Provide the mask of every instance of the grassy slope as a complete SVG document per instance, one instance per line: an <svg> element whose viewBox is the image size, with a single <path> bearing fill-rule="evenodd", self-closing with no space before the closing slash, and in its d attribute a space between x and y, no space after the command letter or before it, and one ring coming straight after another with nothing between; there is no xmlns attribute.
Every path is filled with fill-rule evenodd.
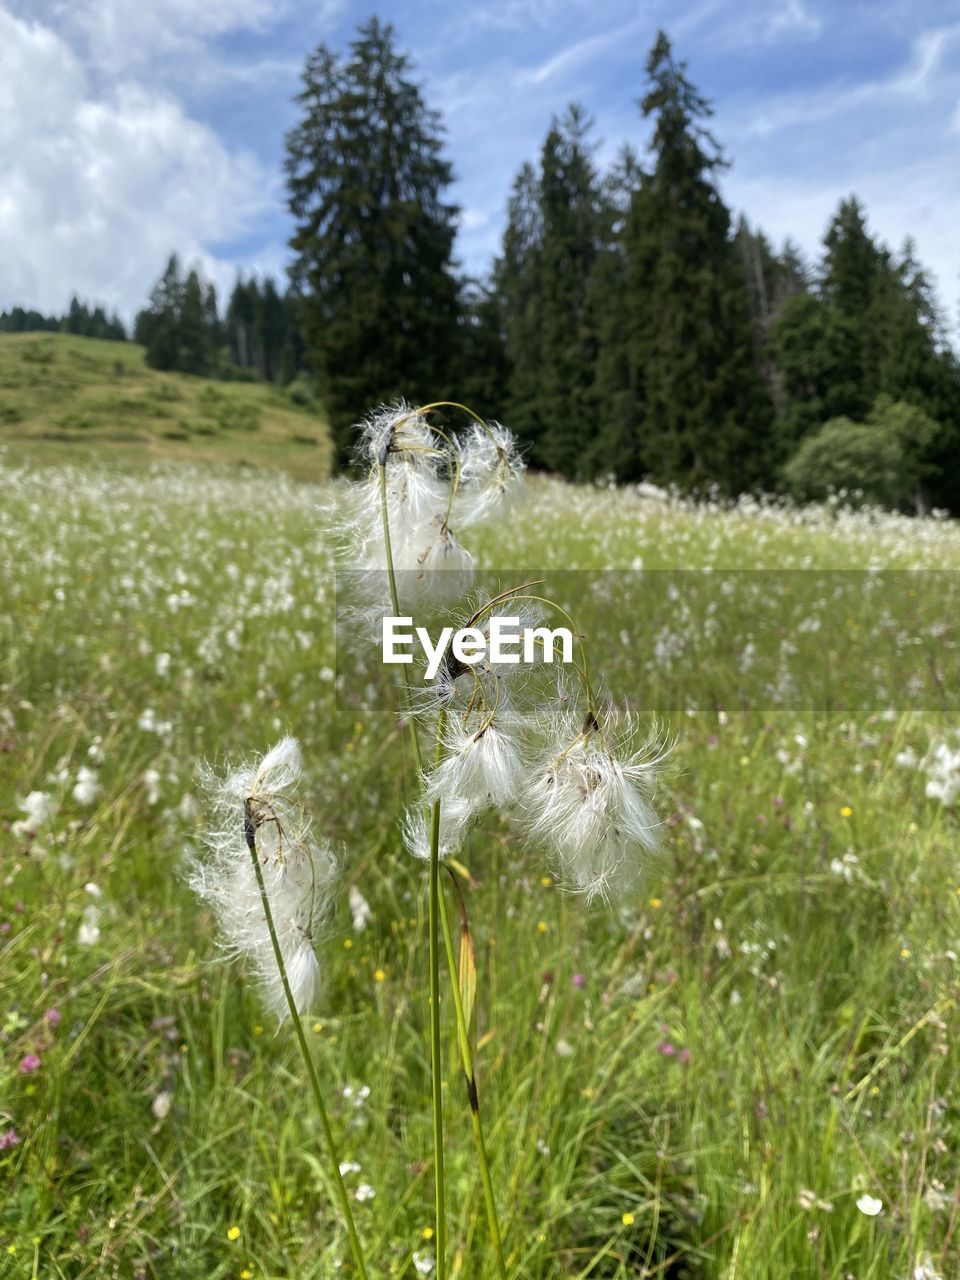
<svg viewBox="0 0 960 1280"><path fill-rule="evenodd" d="M49 460L71 460L108 451L112 456L133 461L171 459L281 468L300 479L321 480L329 473L330 452L325 426L314 411L294 405L280 389L265 384L225 383L177 374L160 373L146 367L142 347L58 334L0 335L0 442Z"/></svg>
<svg viewBox="0 0 960 1280"><path fill-rule="evenodd" d="M311 1032L345 1158L363 1165L348 1181L376 1189L356 1210L378 1277L413 1279L432 1208L422 868L399 850L394 820L406 790L393 704L343 656L335 686L331 556L316 512L327 491L277 480L266 506L260 481L221 470L160 469L147 474L10 465L0 474L0 559L17 570L0 576L0 866L0 1133L12 1125L22 1140L0 1154L0 1272L14 1277L329 1278L345 1251L318 1159L319 1137L289 1034L276 1032L238 971L217 958L210 924L177 877L182 853L197 841L195 761L261 750L286 730L301 735L310 767L305 792L319 829L343 848L346 879L370 900L373 922L355 934L344 897L323 950L327 990ZM480 883L468 895L479 955L479 1077L514 1280L627 1280L642 1271L674 1280L900 1279L929 1251L946 1278L960 1273L950 1202L958 1175L956 995L956 819L924 797L923 777L894 763L904 745L923 752L937 728L936 716L827 717L731 698L720 717L697 683L706 673L681 660L689 709L674 718L674 768L656 802L671 821L663 856L637 891L608 911L564 895L541 857L493 820L473 832L462 856ZM521 567L674 566L960 565L960 535L952 526L693 511L536 482L505 524L474 543L482 559ZM648 617L593 573L573 603L589 611L596 671L627 692L665 628L682 646L701 626L675 601ZM461 1083L451 1051L447 1080L448 1170L458 1280L492 1278ZM60 807L33 841L12 835L21 797L45 789ZM94 768L101 791L87 804L72 794L80 768ZM99 911L100 940L82 946L78 932L91 906ZM854 1205L865 1190L884 1201L883 1215L868 1219ZM821 584L811 577L809 610L832 611ZM19 1068L28 1052L42 1060L30 1075ZM781 643L775 626L757 648Z"/></svg>

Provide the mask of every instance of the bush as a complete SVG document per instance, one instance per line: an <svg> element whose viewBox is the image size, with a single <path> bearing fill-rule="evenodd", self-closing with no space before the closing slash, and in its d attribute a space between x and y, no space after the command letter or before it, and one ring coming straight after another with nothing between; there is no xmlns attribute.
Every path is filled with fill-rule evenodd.
<svg viewBox="0 0 960 1280"><path fill-rule="evenodd" d="M784 468L784 480L789 490L798 498L820 500L835 492L860 493L865 501L888 507L911 506L923 510L922 482L928 470L925 460L940 430L939 425L921 410L905 402L882 396L876 400L865 422L856 422L845 416L836 417L824 424L818 432L806 438Z"/></svg>
<svg viewBox="0 0 960 1280"><path fill-rule="evenodd" d="M299 373L290 383L286 389L286 393L291 402L298 406L305 407L312 406L315 402L316 397L312 380L304 373Z"/></svg>

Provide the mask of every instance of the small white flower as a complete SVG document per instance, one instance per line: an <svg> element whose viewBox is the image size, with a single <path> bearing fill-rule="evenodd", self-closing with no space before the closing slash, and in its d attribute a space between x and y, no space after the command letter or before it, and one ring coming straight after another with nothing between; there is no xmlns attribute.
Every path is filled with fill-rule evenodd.
<svg viewBox="0 0 960 1280"><path fill-rule="evenodd" d="M880 1214L883 1208L883 1204L882 1200L865 1193L858 1198L856 1202L856 1206L861 1213L869 1217L875 1217Z"/></svg>
<svg viewBox="0 0 960 1280"><path fill-rule="evenodd" d="M101 789L96 772L87 766L81 766L77 774L77 780L72 793L77 803L85 807L93 804L97 798Z"/></svg>
<svg viewBox="0 0 960 1280"><path fill-rule="evenodd" d="M355 1192L355 1198L358 1202L363 1203L373 1200L376 1194L375 1188L371 1185L367 1183L361 1183L357 1188Z"/></svg>
<svg viewBox="0 0 960 1280"><path fill-rule="evenodd" d="M160 797L160 786L161 776L158 770L151 768L144 772L142 780L147 793L147 804L154 807L158 802Z"/></svg>
<svg viewBox="0 0 960 1280"><path fill-rule="evenodd" d="M355 1161L342 1161L339 1165L339 1173L344 1177L361 1171L361 1165Z"/></svg>
<svg viewBox="0 0 960 1280"><path fill-rule="evenodd" d="M25 799L18 803L25 816L12 824L12 833L19 838L34 836L51 818L56 811L56 805L51 796L43 791L36 790L29 793Z"/></svg>
<svg viewBox="0 0 960 1280"><path fill-rule="evenodd" d="M419 1251L415 1251L412 1258L416 1272L421 1275L428 1275L432 1274L435 1268L435 1261L433 1255L423 1249Z"/></svg>
<svg viewBox="0 0 960 1280"><path fill-rule="evenodd" d="M151 1105L151 1109L153 1114L158 1121L163 1121L168 1115L170 1111L172 1102L172 1093L166 1090L164 1090L156 1095Z"/></svg>
<svg viewBox="0 0 960 1280"><path fill-rule="evenodd" d="M356 933L362 933L373 916L372 909L364 896L355 885L351 885L348 894L348 900L352 918L353 928Z"/></svg>
<svg viewBox="0 0 960 1280"><path fill-rule="evenodd" d="M78 941L80 945L88 947L96 945L100 941L101 933L99 926L100 910L95 904L88 904L82 912L82 920L78 933Z"/></svg>

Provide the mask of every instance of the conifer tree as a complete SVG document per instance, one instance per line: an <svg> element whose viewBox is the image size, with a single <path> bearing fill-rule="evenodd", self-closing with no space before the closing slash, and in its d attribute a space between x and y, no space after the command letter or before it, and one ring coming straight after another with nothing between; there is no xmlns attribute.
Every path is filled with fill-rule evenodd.
<svg viewBox="0 0 960 1280"><path fill-rule="evenodd" d="M536 447L544 427L539 398L542 357L540 316L543 246L543 229L537 176L532 165L525 162L515 179L508 205L508 215L501 254L494 263L494 288L501 313L508 377L507 413L511 428L525 445Z"/></svg>
<svg viewBox="0 0 960 1280"><path fill-rule="evenodd" d="M730 217L717 189L716 175L726 162L704 124L713 111L686 77L684 64L675 61L668 37L661 31L648 60L649 89L641 104L643 115L654 117L653 168L633 200L627 233L631 319L632 377L642 399L641 445L644 462L656 479L689 487L717 484L730 493L768 480L772 410L760 381L752 335L742 263L730 235Z"/></svg>
<svg viewBox="0 0 960 1280"><path fill-rule="evenodd" d="M588 469L587 459L596 431L596 404L593 396L596 358L596 337L588 304L589 284L597 256L600 221L598 185L590 137L592 122L583 108L573 103L560 121L555 119L542 148L539 198L541 228L539 300L539 369L538 410L544 426L536 447L536 458L550 469L571 477L583 476Z"/></svg>
<svg viewBox="0 0 960 1280"><path fill-rule="evenodd" d="M588 448L584 467L589 476L610 475L622 481L640 480L645 473L639 432L642 404L630 357L630 308L624 284L627 274L627 251L625 235L631 204L643 177L638 157L626 145L601 183L599 203L599 246L589 284L587 303L590 327L597 337L594 385L598 431Z"/></svg>
<svg viewBox="0 0 960 1280"><path fill-rule="evenodd" d="M135 341L145 346L147 363L154 368L162 370L174 370L179 367L180 347L178 329L184 301L185 283L181 275L179 260L175 253L170 256L164 272L152 291L147 308L139 313L135 326Z"/></svg>
<svg viewBox="0 0 960 1280"><path fill-rule="evenodd" d="M458 290L451 263L457 208L445 200L453 171L444 156L439 116L427 107L419 87L410 77L410 60L395 49L393 28L374 19L362 25L346 59L321 45L308 57L299 96L300 122L286 137L288 207L294 219L292 281L301 294L305 334L324 393L341 463L350 455L349 427L372 405L401 395L413 400L442 396L452 376Z"/></svg>

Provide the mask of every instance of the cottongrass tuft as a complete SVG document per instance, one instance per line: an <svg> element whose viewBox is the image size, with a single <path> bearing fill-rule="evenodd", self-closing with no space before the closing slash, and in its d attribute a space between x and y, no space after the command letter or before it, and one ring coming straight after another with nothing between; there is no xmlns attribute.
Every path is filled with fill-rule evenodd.
<svg viewBox="0 0 960 1280"><path fill-rule="evenodd" d="M289 985L298 1013L309 1010L319 992L321 972L316 950L317 935L329 911L337 879L337 866L332 853L311 838L308 819L294 796L303 769L297 740L288 737L279 742L258 762L238 767L222 778L209 768L202 771L202 781L210 799L213 821L207 835L205 852L190 862L188 878L191 887L216 915L223 945L230 955L242 958L255 975L267 1007L281 1019L290 1015L275 955L251 852L257 857Z"/></svg>
<svg viewBox="0 0 960 1280"><path fill-rule="evenodd" d="M553 741L531 772L521 792L520 818L531 839L544 846L571 887L589 900L607 898L629 886L639 875L644 865L643 855L655 853L661 844L662 823L651 804L659 766L667 751L660 734L642 736L633 716L608 714L602 729L591 711L579 732L572 728L567 708L554 725Z"/></svg>

